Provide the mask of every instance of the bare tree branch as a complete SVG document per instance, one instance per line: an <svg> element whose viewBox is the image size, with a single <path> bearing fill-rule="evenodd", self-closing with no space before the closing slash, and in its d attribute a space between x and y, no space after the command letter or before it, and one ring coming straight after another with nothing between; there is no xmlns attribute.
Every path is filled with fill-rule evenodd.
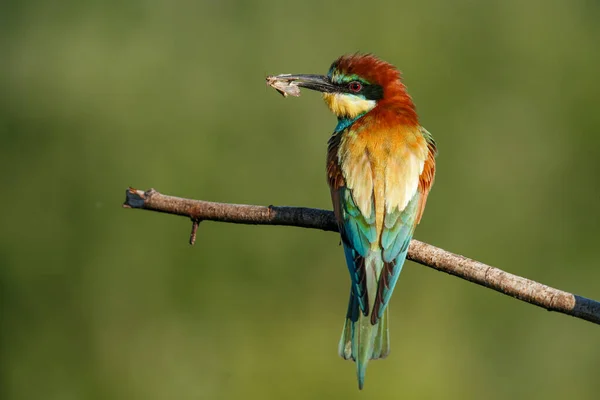
<svg viewBox="0 0 600 400"><path fill-rule="evenodd" d="M431 268L456 276L540 307L600 324L600 303L596 301L553 288L531 280L511 274L499 269L428 244L417 240L412 240L408 253L408 259ZM297 207L284 207L229 204L187 199L164 195L152 189L145 192L130 188L126 192L126 200L122 207L143 209L189 217L193 223L190 244L194 243L198 223L204 220L257 225L282 225L333 231L339 231L333 213L325 210Z"/></svg>

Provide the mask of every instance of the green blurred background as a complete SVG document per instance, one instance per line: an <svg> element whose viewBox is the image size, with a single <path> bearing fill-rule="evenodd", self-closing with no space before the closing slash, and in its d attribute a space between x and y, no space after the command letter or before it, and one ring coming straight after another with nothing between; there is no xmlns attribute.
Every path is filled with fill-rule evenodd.
<svg viewBox="0 0 600 400"><path fill-rule="evenodd" d="M598 257L600 116L598 111L600 56L600 3L593 1L457 1L385 2L181 1L3 1L0 10L0 175L1 179L0 276L0 399L264 399L351 398L412 399L597 399L600 391L600 330L590 323L549 312L408 262L391 305L392 354L385 360L370 363L364 392L357 391L354 364L341 360L336 353L348 296L348 278L337 234L302 229L203 223L195 248L187 244L190 222L180 217L121 209L125 187L156 188L164 193L217 201L331 208L324 176L325 143L336 122L314 92L286 101L263 83L269 73L324 73L338 55L359 50L372 52L400 67L425 125L434 135L440 148L437 179L416 238L562 289L600 300Z"/></svg>

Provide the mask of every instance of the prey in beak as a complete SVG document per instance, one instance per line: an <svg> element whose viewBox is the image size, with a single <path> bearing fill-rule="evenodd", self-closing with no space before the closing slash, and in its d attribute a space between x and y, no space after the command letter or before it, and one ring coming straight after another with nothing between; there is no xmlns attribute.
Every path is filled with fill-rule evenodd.
<svg viewBox="0 0 600 400"><path fill-rule="evenodd" d="M332 93L340 89L332 83L329 77L323 75L301 74L294 75L290 74L280 74L282 75L268 76L266 80L267 85L272 87L285 97L289 95L296 97L300 97L300 89L301 87L325 93Z"/></svg>

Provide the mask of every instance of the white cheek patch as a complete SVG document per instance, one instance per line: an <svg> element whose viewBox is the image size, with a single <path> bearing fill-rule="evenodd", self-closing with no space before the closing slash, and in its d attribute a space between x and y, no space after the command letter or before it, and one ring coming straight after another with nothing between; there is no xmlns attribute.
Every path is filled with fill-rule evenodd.
<svg viewBox="0 0 600 400"><path fill-rule="evenodd" d="M323 96L325 101L330 109L336 116L354 118L371 110L376 106L376 100L368 100L356 95L341 93L325 93Z"/></svg>

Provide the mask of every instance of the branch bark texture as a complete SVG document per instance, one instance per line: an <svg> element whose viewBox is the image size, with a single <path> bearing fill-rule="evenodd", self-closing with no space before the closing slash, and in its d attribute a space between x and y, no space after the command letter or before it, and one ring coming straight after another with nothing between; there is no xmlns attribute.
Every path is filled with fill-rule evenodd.
<svg viewBox="0 0 600 400"><path fill-rule="evenodd" d="M596 301L544 285L540 283L506 272L502 270L414 239L410 245L407 258L412 261L458 277L548 310L558 312L595 323L600 325L600 303ZM190 244L194 242L198 223L204 220L255 225L283 225L338 232L338 228L333 212L319 209L296 207L285 207L248 205L221 203L181 198L162 194L153 189L142 191L130 188L126 192L125 208L135 208L189 217L193 223Z"/></svg>

